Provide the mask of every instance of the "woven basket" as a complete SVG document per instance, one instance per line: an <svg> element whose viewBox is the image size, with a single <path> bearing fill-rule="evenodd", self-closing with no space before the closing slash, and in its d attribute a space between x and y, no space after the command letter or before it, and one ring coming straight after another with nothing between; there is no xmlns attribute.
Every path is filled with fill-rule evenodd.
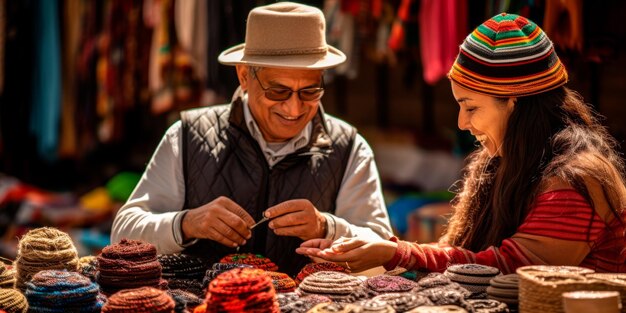
<svg viewBox="0 0 626 313"><path fill-rule="evenodd" d="M626 296L626 281L622 280L605 278L600 279L592 276L584 276L587 275L597 275L591 270L573 267L546 267L529 266L519 268L516 273L520 276L519 295L519 312L524 313L534 313L538 312L551 313L559 313L564 312L562 302L562 294L565 292L582 290L603 291L619 291L623 300ZM626 313L626 308L621 311Z"/></svg>

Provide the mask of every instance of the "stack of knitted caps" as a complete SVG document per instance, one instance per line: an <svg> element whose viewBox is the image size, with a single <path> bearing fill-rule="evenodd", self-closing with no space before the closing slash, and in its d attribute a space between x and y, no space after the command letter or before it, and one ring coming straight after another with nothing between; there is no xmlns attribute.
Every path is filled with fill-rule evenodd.
<svg viewBox="0 0 626 313"><path fill-rule="evenodd" d="M472 295L472 293L466 289L462 287L457 283L451 281L446 275L438 273L430 273L418 282L418 287L413 291L427 298L431 301L433 305L442 306L451 306L449 305L460 307L468 311L473 311L472 305L465 299Z"/></svg>
<svg viewBox="0 0 626 313"><path fill-rule="evenodd" d="M365 284L368 288L378 293L406 292L411 291L419 285L415 282L400 276L392 276L383 274L367 278Z"/></svg>
<svg viewBox="0 0 626 313"><path fill-rule="evenodd" d="M214 263L210 269L206 271L205 275L202 282L202 287L205 292L208 291L208 287L211 281L217 277L221 273L237 268L254 268L253 266L245 264L237 263Z"/></svg>
<svg viewBox="0 0 626 313"><path fill-rule="evenodd" d="M277 295L277 298L281 312L282 313L303 313L308 312L311 308L320 303L329 303L333 301L326 296L316 295L300 296L294 292L290 293L282 293Z"/></svg>
<svg viewBox="0 0 626 313"><path fill-rule="evenodd" d="M357 277L344 273L332 271L321 271L313 273L306 277L304 279L299 285L296 291L299 294L303 296L314 294L326 296L336 302L352 302L354 300L354 294L360 292L365 288L362 280Z"/></svg>
<svg viewBox="0 0 626 313"><path fill-rule="evenodd" d="M19 240L17 256L14 264L16 272L16 286L19 290L24 291L26 287L26 283L39 271L51 269L78 271L79 267L79 261L77 251L69 235L54 228L44 227L31 230Z"/></svg>
<svg viewBox="0 0 626 313"><path fill-rule="evenodd" d="M15 284L15 272L13 269L9 269L5 264L0 261L0 288L13 288Z"/></svg>
<svg viewBox="0 0 626 313"><path fill-rule="evenodd" d="M63 312L68 311L72 312L76 311L85 312L100 312L103 305L102 299L99 295L99 286L87 278L76 272L69 272L65 270L46 270L37 272L27 284L25 295L28 301L31 311L38 312Z"/></svg>
<svg viewBox="0 0 626 313"><path fill-rule="evenodd" d="M24 313L28 312L28 303L25 297L19 290L15 289L6 289L0 288L0 309L3 309L10 313Z"/></svg>
<svg viewBox="0 0 626 313"><path fill-rule="evenodd" d="M274 288L271 279L263 270L254 268L237 268L225 272L219 275L210 283L205 304L197 307L193 313L216 312L280 312Z"/></svg>
<svg viewBox="0 0 626 313"><path fill-rule="evenodd" d="M268 258L258 254L244 253L246 254L231 254L224 257L218 262L223 263L238 263L250 265L256 268L262 269L268 271L278 271L278 266L274 263Z"/></svg>
<svg viewBox="0 0 626 313"><path fill-rule="evenodd" d="M204 298L205 294L203 291L202 281L209 265L208 260L183 254L167 254L163 255L159 255L158 260L162 267L162 277L168 281L168 287L171 289L181 289L192 293L199 297Z"/></svg>
<svg viewBox="0 0 626 313"><path fill-rule="evenodd" d="M97 282L100 284L102 292L108 295L112 294L120 290L135 288L146 286L162 289L166 288L167 282L161 279L161 274L162 268L157 259L156 250L155 246L144 241L123 239L119 243L107 246L102 251L97 257L98 263L98 271Z"/></svg>
<svg viewBox="0 0 626 313"><path fill-rule="evenodd" d="M175 303L173 299L168 294L161 290L151 287L142 287L138 288L121 290L109 297L101 312L106 313L174 313Z"/></svg>
<svg viewBox="0 0 626 313"><path fill-rule="evenodd" d="M490 282L490 285L487 289L488 298L496 300L507 304L507 305L512 312L516 312L518 308L519 280L519 276L516 274L510 274L493 277Z"/></svg>
<svg viewBox="0 0 626 313"><path fill-rule="evenodd" d="M448 267L444 273L450 280L459 284L464 288L472 292L472 298L486 298L486 291L490 284L490 280L500 274L500 270L497 268L479 264L456 264Z"/></svg>
<svg viewBox="0 0 626 313"><path fill-rule="evenodd" d="M277 293L286 293L295 291L296 285L295 281L285 273L269 271L266 271L266 275L268 275L272 280L272 282Z"/></svg>
<svg viewBox="0 0 626 313"><path fill-rule="evenodd" d="M304 278L313 273L323 271L334 271L338 272L349 273L349 271L344 267L332 262L323 262L319 263L309 263L304 266L297 275L295 281L298 286Z"/></svg>

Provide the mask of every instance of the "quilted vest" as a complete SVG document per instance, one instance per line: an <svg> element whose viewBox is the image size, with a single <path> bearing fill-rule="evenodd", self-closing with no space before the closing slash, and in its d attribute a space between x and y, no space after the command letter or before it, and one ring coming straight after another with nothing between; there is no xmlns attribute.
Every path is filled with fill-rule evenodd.
<svg viewBox="0 0 626 313"><path fill-rule="evenodd" d="M224 195L237 203L249 213L255 221L261 220L263 210L290 199L309 199L319 211L334 213L337 197L356 134L356 129L344 122L324 114L321 106L313 121L313 129L309 143L270 168L257 142L246 127L241 99L237 99L231 104L193 109L181 112L183 131L183 168L185 179L185 209L196 208ZM295 253L295 249L303 242L300 238L275 235L268 227L268 223L263 223L252 230L252 237L240 249L238 253L254 253L266 256L279 266L279 271L295 276L306 263L311 262L308 258ZM227 254L236 253L235 249L210 240L200 240L183 252L206 257L215 262Z"/></svg>

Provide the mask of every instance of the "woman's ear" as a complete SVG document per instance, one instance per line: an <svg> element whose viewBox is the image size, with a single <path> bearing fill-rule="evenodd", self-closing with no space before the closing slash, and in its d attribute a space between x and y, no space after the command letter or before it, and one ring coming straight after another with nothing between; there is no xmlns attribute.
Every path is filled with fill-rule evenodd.
<svg viewBox="0 0 626 313"><path fill-rule="evenodd" d="M236 69L238 78L242 91L246 92L247 90L249 67L246 65L236 65Z"/></svg>

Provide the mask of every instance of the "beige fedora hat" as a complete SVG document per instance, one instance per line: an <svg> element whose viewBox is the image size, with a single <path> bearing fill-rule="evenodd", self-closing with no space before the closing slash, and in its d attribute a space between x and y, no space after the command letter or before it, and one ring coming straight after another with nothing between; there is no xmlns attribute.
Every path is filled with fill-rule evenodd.
<svg viewBox="0 0 626 313"><path fill-rule="evenodd" d="M255 8L248 15L245 43L234 46L222 52L218 58L219 62L226 65L232 65L243 64L256 66L297 69L322 69L334 67L346 61L344 53L326 43L325 28L325 19L323 13L315 7L291 2L281 2Z"/></svg>

